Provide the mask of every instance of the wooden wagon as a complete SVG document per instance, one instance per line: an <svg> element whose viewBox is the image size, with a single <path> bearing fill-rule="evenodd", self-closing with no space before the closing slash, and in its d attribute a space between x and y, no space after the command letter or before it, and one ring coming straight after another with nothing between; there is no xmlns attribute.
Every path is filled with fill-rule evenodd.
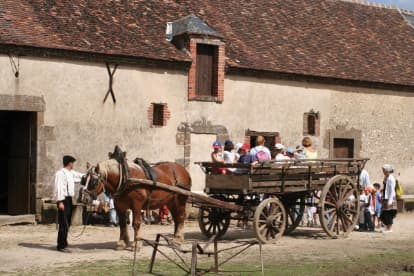
<svg viewBox="0 0 414 276"><path fill-rule="evenodd" d="M324 231L331 237L347 236L354 229L359 217L359 176L362 169L368 159L319 159L315 160L300 160L274 161L264 162L256 165L232 164L220 164L208 162L197 162L206 174L205 192L212 199L218 199L212 203L205 199L197 205L197 201L193 202L199 209L198 223L202 233L208 237L224 235L229 228L231 220L248 221L252 222L257 239L263 243L274 242L284 234L292 232L300 223L304 214L305 206L311 204L306 202L306 199L312 191L321 191L319 202L317 206L321 225ZM220 173L224 167L230 172L226 174Z"/></svg>

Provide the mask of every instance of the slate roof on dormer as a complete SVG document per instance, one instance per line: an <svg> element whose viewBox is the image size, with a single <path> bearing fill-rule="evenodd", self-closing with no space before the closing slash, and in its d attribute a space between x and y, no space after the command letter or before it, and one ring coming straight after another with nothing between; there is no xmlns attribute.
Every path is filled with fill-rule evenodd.
<svg viewBox="0 0 414 276"><path fill-rule="evenodd" d="M172 23L172 35L174 36L178 36L182 34L191 34L211 36L220 38L224 38L222 34L213 29L204 22L199 18L193 14L184 17L173 22Z"/></svg>

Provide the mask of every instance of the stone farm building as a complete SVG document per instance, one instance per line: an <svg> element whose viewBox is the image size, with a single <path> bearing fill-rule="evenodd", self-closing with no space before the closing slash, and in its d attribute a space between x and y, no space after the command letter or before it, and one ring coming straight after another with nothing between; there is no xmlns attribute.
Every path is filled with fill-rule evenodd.
<svg viewBox="0 0 414 276"><path fill-rule="evenodd" d="M40 214L42 200L53 195L52 176L60 166L62 154L72 154L78 158L78 168L83 169L87 161L94 163L105 159L116 143L126 150L130 158L140 156L151 162L166 160L178 161L188 166L194 179L193 190L203 191L202 173L193 162L209 160L212 141L230 138L236 142L250 142L259 134L265 135L269 144L277 140L291 147L299 144L304 135L312 136L321 157L369 157L368 169L373 180L381 181L381 164L394 163L407 190L414 179L414 13L393 8L353 1L327 0L266 0L260 1L216 0L107 0L99 1L77 0L1 0L0 5L0 176L0 213L19 214Z"/></svg>

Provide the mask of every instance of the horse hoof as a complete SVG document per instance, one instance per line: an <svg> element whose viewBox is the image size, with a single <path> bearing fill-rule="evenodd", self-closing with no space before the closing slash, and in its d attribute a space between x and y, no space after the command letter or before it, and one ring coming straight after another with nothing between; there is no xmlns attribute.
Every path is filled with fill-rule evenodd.
<svg viewBox="0 0 414 276"><path fill-rule="evenodd" d="M179 238L172 238L174 239L170 239L169 242L170 245L178 249L180 249L182 244L183 244L184 240Z"/></svg>
<svg viewBox="0 0 414 276"><path fill-rule="evenodd" d="M123 241L118 241L116 245L116 250L125 250L126 248L125 242Z"/></svg>

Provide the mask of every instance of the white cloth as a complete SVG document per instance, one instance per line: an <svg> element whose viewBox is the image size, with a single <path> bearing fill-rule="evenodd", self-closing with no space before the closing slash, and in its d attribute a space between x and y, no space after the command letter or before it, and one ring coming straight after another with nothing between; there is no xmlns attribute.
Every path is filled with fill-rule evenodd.
<svg viewBox="0 0 414 276"><path fill-rule="evenodd" d="M289 157L284 155L285 154L280 153L276 155L275 160L278 161L288 160L290 159Z"/></svg>
<svg viewBox="0 0 414 276"><path fill-rule="evenodd" d="M371 186L370 178L368 172L364 169L363 169L360 174L359 183L360 185L363 189L369 186Z"/></svg>
<svg viewBox="0 0 414 276"><path fill-rule="evenodd" d="M385 195L384 199L386 200L388 205L392 205L393 201L396 196L395 190L396 182L395 178L391 173L387 178L384 189L385 189Z"/></svg>
<svg viewBox="0 0 414 276"><path fill-rule="evenodd" d="M82 178L83 174L75 171L73 170L69 170L65 168L63 168L56 172L54 182L55 193L55 197L56 201L62 201L68 196L72 196L72 198L75 194L74 188L75 182L80 182L81 178Z"/></svg>

